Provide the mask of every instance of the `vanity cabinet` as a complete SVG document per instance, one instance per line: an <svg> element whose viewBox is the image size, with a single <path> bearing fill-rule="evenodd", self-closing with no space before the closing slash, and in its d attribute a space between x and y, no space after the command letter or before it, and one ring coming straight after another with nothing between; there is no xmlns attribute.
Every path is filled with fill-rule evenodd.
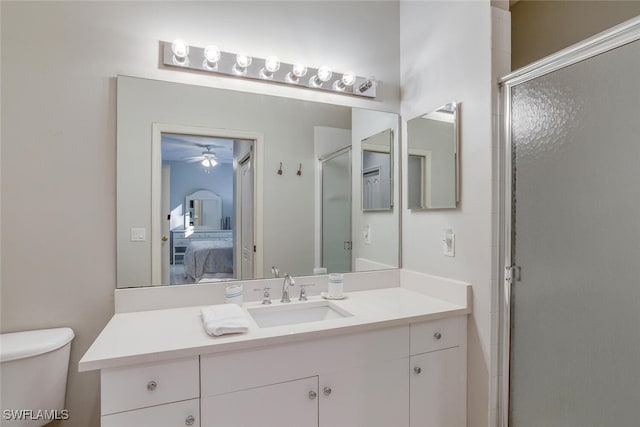
<svg viewBox="0 0 640 427"><path fill-rule="evenodd" d="M199 399L200 395L199 384L199 357L191 357L171 361L146 364L120 368L102 369L101 374L101 425L119 427L150 425L162 427L177 425L200 426Z"/></svg>
<svg viewBox="0 0 640 427"><path fill-rule="evenodd" d="M235 351L225 351L169 361L102 370L102 427L123 427L149 425L160 427L181 425L212 427L463 427L466 422L466 315L447 319L348 334L331 334L323 338L268 345Z"/></svg>
<svg viewBox="0 0 640 427"><path fill-rule="evenodd" d="M410 427L466 427L466 317L460 317L433 321L411 325L410 390Z"/></svg>
<svg viewBox="0 0 640 427"><path fill-rule="evenodd" d="M210 427L318 427L318 376L307 378L240 391L202 398L202 414L203 426Z"/></svg>
<svg viewBox="0 0 640 427"><path fill-rule="evenodd" d="M360 366L320 376L320 397L319 404L320 408L319 427L409 427L409 379L407 375L408 358L402 358Z"/></svg>

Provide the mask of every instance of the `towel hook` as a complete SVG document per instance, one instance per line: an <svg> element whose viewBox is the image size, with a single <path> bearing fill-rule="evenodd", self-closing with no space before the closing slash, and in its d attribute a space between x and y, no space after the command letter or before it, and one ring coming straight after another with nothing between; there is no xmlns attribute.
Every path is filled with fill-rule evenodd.
<svg viewBox="0 0 640 427"><path fill-rule="evenodd" d="M299 176L303 175L302 174L302 165L300 162L299 168L296 174Z"/></svg>
<svg viewBox="0 0 640 427"><path fill-rule="evenodd" d="M282 175L283 173L282 166L282 162L280 162L280 166L277 172L278 175Z"/></svg>

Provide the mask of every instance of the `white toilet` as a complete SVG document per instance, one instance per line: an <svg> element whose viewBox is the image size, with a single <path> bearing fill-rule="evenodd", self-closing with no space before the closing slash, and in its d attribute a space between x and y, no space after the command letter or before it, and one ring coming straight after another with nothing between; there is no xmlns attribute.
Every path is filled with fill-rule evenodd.
<svg viewBox="0 0 640 427"><path fill-rule="evenodd" d="M74 337L73 331L69 328L50 329L0 334L0 401L2 405L2 412L0 416L0 426L8 426L35 427L45 425L54 419L62 419L71 415L64 411L64 406L71 341Z"/></svg>

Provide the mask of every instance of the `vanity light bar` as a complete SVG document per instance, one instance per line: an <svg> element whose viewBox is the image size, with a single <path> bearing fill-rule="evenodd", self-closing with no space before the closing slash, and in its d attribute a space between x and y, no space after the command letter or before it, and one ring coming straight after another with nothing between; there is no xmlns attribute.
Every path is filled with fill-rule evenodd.
<svg viewBox="0 0 640 427"><path fill-rule="evenodd" d="M252 79L337 93L370 98L375 98L377 82L373 77L368 78L357 76L349 72L339 73L333 72L327 67L310 68L300 64L292 64L280 62L277 57L272 56L265 58L251 57L247 55L221 51L214 46L209 46L205 48L187 45L183 40L177 40L172 43L161 41L163 56L163 66L202 71L215 74Z"/></svg>

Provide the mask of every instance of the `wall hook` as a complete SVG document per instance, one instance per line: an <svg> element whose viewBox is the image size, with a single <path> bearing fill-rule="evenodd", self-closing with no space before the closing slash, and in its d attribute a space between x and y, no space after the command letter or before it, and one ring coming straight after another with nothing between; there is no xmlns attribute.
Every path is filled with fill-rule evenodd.
<svg viewBox="0 0 640 427"><path fill-rule="evenodd" d="M296 174L299 176L303 175L302 174L302 165L301 162L298 170Z"/></svg>
<svg viewBox="0 0 640 427"><path fill-rule="evenodd" d="M282 166L282 162L280 162L280 166L277 172L278 175L282 175L283 173Z"/></svg>

